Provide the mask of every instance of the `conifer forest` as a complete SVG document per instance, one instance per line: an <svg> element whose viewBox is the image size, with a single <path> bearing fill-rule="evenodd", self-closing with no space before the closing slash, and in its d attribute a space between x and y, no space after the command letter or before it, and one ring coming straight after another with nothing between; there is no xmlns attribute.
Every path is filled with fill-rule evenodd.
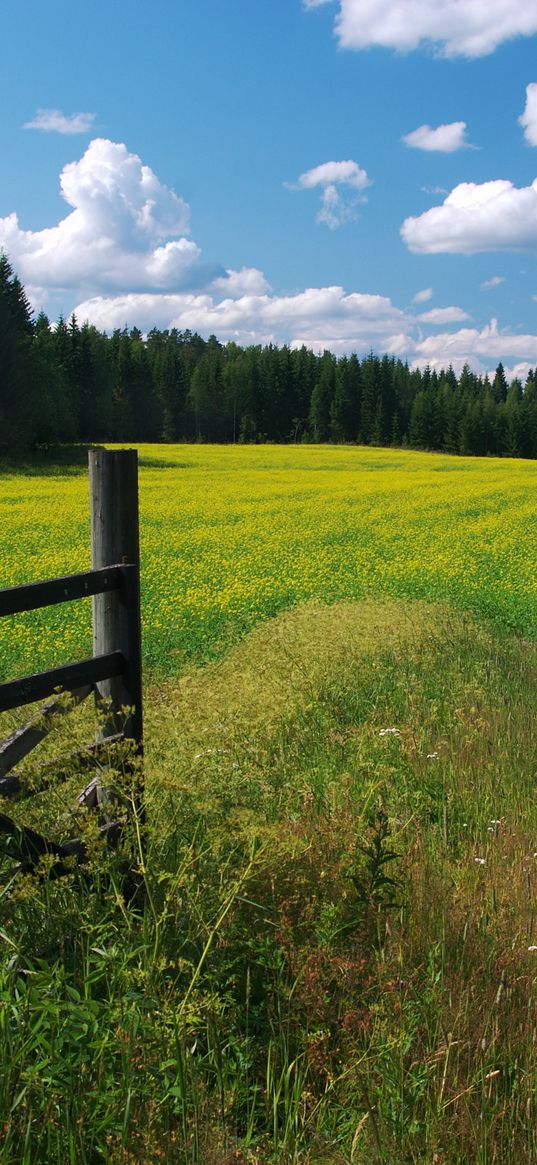
<svg viewBox="0 0 537 1165"><path fill-rule="evenodd" d="M245 347L187 331L153 329L145 336L138 328L115 330L110 336L73 316L53 324L42 311L35 319L24 289L5 255L0 255L0 454L15 454L56 443L113 441L239 443L352 443L413 448L481 456L537 457L537 382L532 369L523 384L515 378L509 385L501 362L493 375L477 375L466 364L458 376L451 366L445 369L413 368L391 355L337 355L268 344Z"/></svg>

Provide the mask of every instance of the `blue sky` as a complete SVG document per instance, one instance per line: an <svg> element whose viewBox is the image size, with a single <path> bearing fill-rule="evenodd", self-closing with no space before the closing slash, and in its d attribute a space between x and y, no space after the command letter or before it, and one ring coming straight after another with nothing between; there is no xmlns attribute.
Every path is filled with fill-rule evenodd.
<svg viewBox="0 0 537 1165"><path fill-rule="evenodd" d="M5 10L1 95L0 241L35 305L54 317L74 311L106 331L126 325L190 328L226 341L301 344L343 352L390 351L412 363L493 369L499 360L520 376L537 364L537 0L224 0L95 0L92 9L53 0L45 6L31 0L24 8Z"/></svg>

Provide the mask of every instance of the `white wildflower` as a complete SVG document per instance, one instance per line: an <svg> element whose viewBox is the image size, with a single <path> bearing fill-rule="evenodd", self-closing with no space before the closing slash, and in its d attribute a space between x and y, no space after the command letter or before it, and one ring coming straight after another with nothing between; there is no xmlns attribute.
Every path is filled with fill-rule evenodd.
<svg viewBox="0 0 537 1165"><path fill-rule="evenodd" d="M198 753L194 755L194 760L200 759L206 756L210 756L220 754L224 754L227 750L220 748L210 748L202 752Z"/></svg>
<svg viewBox="0 0 537 1165"><path fill-rule="evenodd" d="M398 736L402 735L399 729L395 727L387 728L380 730L379 736L383 737L389 735L393 735Z"/></svg>
<svg viewBox="0 0 537 1165"><path fill-rule="evenodd" d="M474 860L477 864L481 865L485 865L487 860L481 857L475 857Z"/></svg>

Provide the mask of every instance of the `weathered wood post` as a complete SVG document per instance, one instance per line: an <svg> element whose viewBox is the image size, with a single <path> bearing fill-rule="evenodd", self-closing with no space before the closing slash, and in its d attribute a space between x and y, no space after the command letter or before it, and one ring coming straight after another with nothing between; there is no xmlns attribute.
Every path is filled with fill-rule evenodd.
<svg viewBox="0 0 537 1165"><path fill-rule="evenodd" d="M120 564L124 567L121 590L93 596L93 656L121 650L126 662L125 673L95 685L98 704L104 701L107 708L105 736L123 731L126 738L132 740L138 753L142 751L143 729L141 668L141 629L139 568L140 562L139 537L137 451L133 449L114 451L98 449L89 452L89 468L91 511L91 557L93 570ZM138 810L143 814L140 786Z"/></svg>

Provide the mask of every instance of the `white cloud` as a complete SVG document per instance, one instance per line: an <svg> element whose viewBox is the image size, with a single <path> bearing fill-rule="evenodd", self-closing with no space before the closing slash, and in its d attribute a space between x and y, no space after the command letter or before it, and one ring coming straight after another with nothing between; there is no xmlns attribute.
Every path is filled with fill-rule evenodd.
<svg viewBox="0 0 537 1165"><path fill-rule="evenodd" d="M426 194L435 196L440 195L448 194L448 190L446 188L439 186L424 186L426 187L421 187L421 191Z"/></svg>
<svg viewBox="0 0 537 1165"><path fill-rule="evenodd" d="M417 305L418 304L426 302L432 298L433 294L433 288L427 288L421 290L415 294L412 300L412 303Z"/></svg>
<svg viewBox="0 0 537 1165"><path fill-rule="evenodd" d="M505 277L501 276L494 276L486 280L481 283L481 288L485 290L490 290L500 285L505 282Z"/></svg>
<svg viewBox="0 0 537 1165"><path fill-rule="evenodd" d="M64 200L74 209L56 226L35 232L21 229L16 213L0 220L0 242L23 281L41 286L96 292L108 290L177 289L193 280L200 251L194 242L184 236L188 229L189 208L182 198L160 183L153 171L123 145L102 139L94 139L80 160L66 165L61 173L60 184Z"/></svg>
<svg viewBox="0 0 537 1165"><path fill-rule="evenodd" d="M504 371L508 382L517 377L521 382L524 385L530 370L534 371L535 364L528 361L521 361L512 366L504 365Z"/></svg>
<svg viewBox="0 0 537 1165"><path fill-rule="evenodd" d="M316 216L316 222L323 223L333 230L341 226L346 222L352 221L356 218L354 209L355 203L347 203L344 198L337 189L335 185L328 185L323 191L321 202L321 207Z"/></svg>
<svg viewBox="0 0 537 1165"><path fill-rule="evenodd" d="M70 115L63 114L60 110L39 108L33 120L25 123L23 128L55 132L65 135L90 133L96 117L95 113L81 112Z"/></svg>
<svg viewBox="0 0 537 1165"><path fill-rule="evenodd" d="M460 368L466 361L474 367L493 367L495 362L513 357L525 357L530 360L537 359L537 335L521 335L500 331L496 320L492 319L490 323L480 330L465 328L452 333L444 333L436 334L416 342L414 349L415 360L420 364L430 363L436 367L452 363Z"/></svg>
<svg viewBox="0 0 537 1165"><path fill-rule="evenodd" d="M310 188L335 184L344 184L359 190L370 184L367 173L353 159L339 162L330 161L319 165L300 175L297 184L298 188Z"/></svg>
<svg viewBox="0 0 537 1165"><path fill-rule="evenodd" d="M517 36L531 36L537 32L537 9L534 3L526 0L339 0L339 11L336 20L336 32L341 47L360 50L374 46L381 46L404 52L431 46L442 56L480 57L490 53L507 40ZM305 8L319 7L326 0L304 0Z"/></svg>
<svg viewBox="0 0 537 1165"><path fill-rule="evenodd" d="M365 170L352 159L338 162L332 161L323 163L301 174L295 184L287 184L289 189L296 190L312 189L318 187L322 189L321 208L316 215L316 221L334 229L355 218L355 209L358 202L366 199L361 193L371 182Z"/></svg>
<svg viewBox="0 0 537 1165"><path fill-rule="evenodd" d="M41 310L45 310L49 299L48 289L32 284L25 283L24 290L28 300L33 314L37 316Z"/></svg>
<svg viewBox="0 0 537 1165"><path fill-rule="evenodd" d="M243 267L239 270L228 269L225 275L217 277L211 282L209 290L219 292L226 298L239 298L245 295L261 295L270 290L270 286L262 272L255 268Z"/></svg>
<svg viewBox="0 0 537 1165"><path fill-rule="evenodd" d="M526 88L526 101L525 110L518 120L520 124L524 127L524 135L528 143L532 146L537 146L537 83L529 83Z"/></svg>
<svg viewBox="0 0 537 1165"><path fill-rule="evenodd" d="M533 250L537 248L537 178L530 187L516 188L511 181L499 179L481 184L463 183L455 187L440 206L431 208L420 216L407 218L402 225L401 234L410 250L417 253L437 253L470 254L486 251L502 251Z"/></svg>
<svg viewBox="0 0 537 1165"><path fill-rule="evenodd" d="M242 344L275 342L296 345L303 343L317 349L328 347L335 351L365 350L372 345L381 352L412 343L405 330L414 323L386 297L357 293L348 294L339 286L320 288L310 288L291 296L264 295L245 295L237 299L228 298L221 300L210 294L146 295L130 295L112 298L96 297L78 304L75 309L78 319L87 319L101 329L110 330L127 322L146 330L153 326L187 328L207 336L213 332L223 340L234 340Z"/></svg>
<svg viewBox="0 0 537 1165"><path fill-rule="evenodd" d="M420 322L429 324L438 325L447 324L466 321L471 318L467 312L460 308L455 306L451 306L443 308L436 308L424 313L420 314L417 318Z"/></svg>
<svg viewBox="0 0 537 1165"><path fill-rule="evenodd" d="M465 121L458 121L447 124L442 124L435 129L425 124L413 131L403 136L402 141L409 147L426 151L434 151L451 153L463 148L468 148L469 144L465 137L467 127Z"/></svg>

